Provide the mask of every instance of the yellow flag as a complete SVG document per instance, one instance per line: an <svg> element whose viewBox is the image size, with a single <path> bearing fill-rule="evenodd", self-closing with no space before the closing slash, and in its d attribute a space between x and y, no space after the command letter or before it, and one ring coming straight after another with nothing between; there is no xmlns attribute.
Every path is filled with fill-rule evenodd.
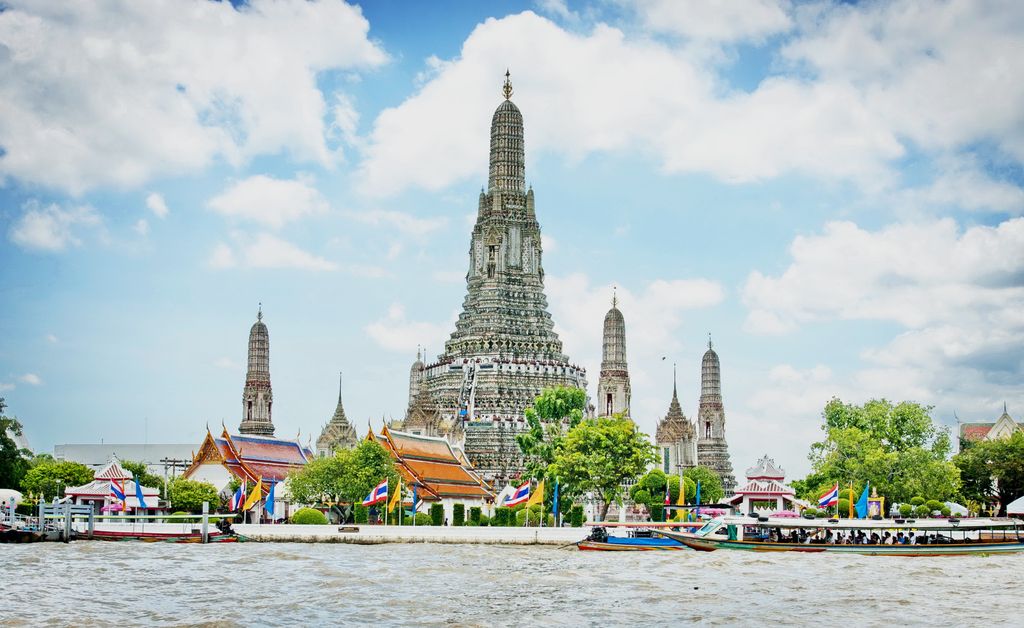
<svg viewBox="0 0 1024 628"><path fill-rule="evenodd" d="M388 506L388 511L393 511L397 506L401 504L402 487L402 483L401 478L399 478L398 485L393 497L391 499Z"/></svg>
<svg viewBox="0 0 1024 628"><path fill-rule="evenodd" d="M542 479L538 484L536 489L530 497L526 504L527 508L533 505L543 504L544 494L544 482Z"/></svg>
<svg viewBox="0 0 1024 628"><path fill-rule="evenodd" d="M260 477L252 491L244 503L242 509L243 511L247 511L260 501L262 497L262 477Z"/></svg>

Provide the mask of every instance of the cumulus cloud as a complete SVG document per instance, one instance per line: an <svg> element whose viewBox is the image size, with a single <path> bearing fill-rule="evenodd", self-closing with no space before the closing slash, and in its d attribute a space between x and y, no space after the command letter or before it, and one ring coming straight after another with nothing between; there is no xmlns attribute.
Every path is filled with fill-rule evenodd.
<svg viewBox="0 0 1024 628"><path fill-rule="evenodd" d="M280 179L264 175L254 175L233 184L227 189L207 202L208 207L225 216L255 222L274 228L278 228L289 222L311 215L326 213L329 207L325 198L314 186L312 180L304 177L293 179Z"/></svg>
<svg viewBox="0 0 1024 628"><path fill-rule="evenodd" d="M47 252L60 252L71 246L81 245L81 232L85 229L96 227L101 224L101 217L92 207L85 205L64 208L56 204L43 205L32 199L23 205L24 213L10 226L9 237L12 242L24 249Z"/></svg>
<svg viewBox="0 0 1024 628"><path fill-rule="evenodd" d="M416 346L441 346L453 328L454 321L440 324L421 321L412 321L407 318L404 306L399 303L394 303L389 308L385 316L369 324L364 328L367 333L378 345L387 350L410 354Z"/></svg>
<svg viewBox="0 0 1024 628"><path fill-rule="evenodd" d="M338 264L308 252L289 242L269 233L262 233L251 236L236 235L234 246L222 242L216 245L208 261L209 267L217 269L240 268L253 269L293 269L313 271L331 271L338 270Z"/></svg>
<svg viewBox="0 0 1024 628"><path fill-rule="evenodd" d="M136 221L132 229L139 235L143 237L147 236L149 232L150 228L148 221L144 219L140 219Z"/></svg>
<svg viewBox="0 0 1024 628"><path fill-rule="evenodd" d="M31 373L27 373L19 377L18 376L18 381L34 386L38 386L42 384L42 380L37 374Z"/></svg>
<svg viewBox="0 0 1024 628"><path fill-rule="evenodd" d="M359 8L342 2L323 2L254 0L236 8L231 3L199 1L142 3L120 0L101 4L11 0L0 14L0 72L6 79L0 83L0 174L76 193L104 184L137 185L157 175L198 170L219 158L238 165L256 155L286 152L295 158L330 166L337 158L339 147L326 142L328 106L317 84L318 72L367 70L386 62L386 54L367 37L369 25ZM332 118L344 128L335 108Z"/></svg>
<svg viewBox="0 0 1024 628"><path fill-rule="evenodd" d="M154 192L148 195L146 199L146 207L151 210L154 215L162 219L168 215L169 209L162 195L158 193Z"/></svg>
<svg viewBox="0 0 1024 628"><path fill-rule="evenodd" d="M635 5L648 30L737 42L781 33L785 44L768 76L751 89L733 89L722 68L688 46L599 23L584 32L572 32L530 12L484 21L467 37L457 58L429 60L419 90L401 104L381 112L373 124L359 169L364 192L377 195L395 194L410 186L436 190L466 178L485 179L488 112L498 104L501 69L511 65L516 102L525 114L527 166L538 152L551 152L573 160L597 151L633 151L653 156L667 173L705 172L726 182L751 182L795 173L827 180L852 180L871 193L900 188L899 163L913 150L923 150L929 159L945 158L955 163L980 143L990 143L1019 163L1024 159L1024 68L1014 52L1024 45L1024 8L1018 3L870 3L863 5L816 4L792 9L789 2L764 1L747 3L663 2L653 0ZM981 203L998 208L1013 204L1017 186L992 184L956 166L940 171L950 179L936 182L933 192L965 204ZM981 201L951 193L966 176L983 193ZM600 80L576 70L581 67L602 68ZM441 145L446 159L434 159Z"/></svg>

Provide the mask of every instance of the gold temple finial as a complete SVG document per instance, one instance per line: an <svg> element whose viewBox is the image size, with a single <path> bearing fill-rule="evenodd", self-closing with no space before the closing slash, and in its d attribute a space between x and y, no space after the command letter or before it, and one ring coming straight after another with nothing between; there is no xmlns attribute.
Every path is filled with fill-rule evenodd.
<svg viewBox="0 0 1024 628"><path fill-rule="evenodd" d="M262 303L260 302L258 306L258 321L262 321Z"/></svg>
<svg viewBox="0 0 1024 628"><path fill-rule="evenodd" d="M711 332L708 332L708 346L709 350L713 349L713 345L711 337Z"/></svg>
<svg viewBox="0 0 1024 628"><path fill-rule="evenodd" d="M505 79L503 87L503 94L506 100L510 99L513 93L513 89L510 80L510 73L508 69L506 71Z"/></svg>
<svg viewBox="0 0 1024 628"><path fill-rule="evenodd" d="M617 308L617 286L613 286L613 298L612 302L613 308Z"/></svg>

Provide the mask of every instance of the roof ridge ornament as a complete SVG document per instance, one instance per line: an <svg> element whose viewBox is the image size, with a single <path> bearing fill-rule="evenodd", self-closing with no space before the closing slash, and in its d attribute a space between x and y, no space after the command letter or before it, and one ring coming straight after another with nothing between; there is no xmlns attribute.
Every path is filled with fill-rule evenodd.
<svg viewBox="0 0 1024 628"><path fill-rule="evenodd" d="M506 69L505 80L503 86L502 92L505 99L509 101L513 93L513 89L510 80L510 72L508 68Z"/></svg>

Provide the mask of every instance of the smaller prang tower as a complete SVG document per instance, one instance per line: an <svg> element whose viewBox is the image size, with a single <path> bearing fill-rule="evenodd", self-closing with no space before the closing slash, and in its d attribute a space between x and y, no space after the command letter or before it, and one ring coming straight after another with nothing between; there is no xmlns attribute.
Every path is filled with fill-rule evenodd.
<svg viewBox="0 0 1024 628"><path fill-rule="evenodd" d="M626 355L625 325L623 315L617 307L617 295L613 292L612 306L605 316L603 331L603 348L601 368L597 391L597 416L606 417L619 414L629 417L631 392Z"/></svg>
<svg viewBox="0 0 1024 628"><path fill-rule="evenodd" d="M660 420L657 426L655 439L658 453L661 458L662 470L668 475L680 473L696 465L696 437L694 425L684 414L678 399L676 380L675 366L673 366L673 392L668 411L664 418Z"/></svg>
<svg viewBox="0 0 1024 628"><path fill-rule="evenodd" d="M269 335L267 327L262 321L262 310L260 305L256 322L251 326L248 348L248 368L243 393L243 413L239 433L249 435L274 436L274 427L272 421L272 393L269 366Z"/></svg>
<svg viewBox="0 0 1024 628"><path fill-rule="evenodd" d="M322 457L332 455L341 450L354 448L359 442L359 438L354 428L348 420L344 410L342 398L342 374L339 372L339 389L336 409L330 420L324 427L316 443L318 455Z"/></svg>
<svg viewBox="0 0 1024 628"><path fill-rule="evenodd" d="M709 334L708 349L702 358L701 391L697 421L697 454L698 464L710 468L719 475L726 498L732 496L736 485L725 436L725 418L721 390L721 371L719 357L714 350Z"/></svg>

